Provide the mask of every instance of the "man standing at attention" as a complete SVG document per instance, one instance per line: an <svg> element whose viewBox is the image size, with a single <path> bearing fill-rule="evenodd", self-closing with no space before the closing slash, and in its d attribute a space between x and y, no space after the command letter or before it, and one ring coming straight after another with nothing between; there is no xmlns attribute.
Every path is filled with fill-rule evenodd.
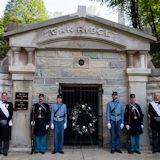
<svg viewBox="0 0 160 160"><path fill-rule="evenodd" d="M128 152L128 153L133 154L134 152L138 154L142 153L140 151L140 134L142 134L143 124L143 115L140 105L135 102L135 94L130 94L130 102L127 106L126 104L125 115L125 122L126 128L129 132L130 140L130 146Z"/></svg>
<svg viewBox="0 0 160 160"><path fill-rule="evenodd" d="M11 130L12 124L13 108L13 104L10 102L8 102L8 96L7 92L3 92L1 95L0 108L0 154L4 154L2 155L7 156L8 154L9 146L9 142L11 139Z"/></svg>
<svg viewBox="0 0 160 160"><path fill-rule="evenodd" d="M160 92L156 92L155 94L154 92L154 101L152 101L149 103L149 107L148 111L150 118L150 125L152 132L152 151L153 153L160 152Z"/></svg>
<svg viewBox="0 0 160 160"><path fill-rule="evenodd" d="M52 154L54 154L58 152L62 154L65 152L63 152L64 136L64 129L68 128L67 127L67 108L65 104L63 103L62 102L62 95L57 95L57 102L52 105L51 108L51 129L54 129L54 151L53 149Z"/></svg>
<svg viewBox="0 0 160 160"><path fill-rule="evenodd" d="M39 94L39 102L35 104L34 104L31 115L31 125L34 125L34 136L35 134L34 141L34 153L39 153L44 154L46 150L46 137L47 131L49 127L50 121L50 109L48 104L46 103L45 102L45 98L44 94Z"/></svg>
<svg viewBox="0 0 160 160"><path fill-rule="evenodd" d="M123 129L124 125L124 109L122 104L118 99L118 94L117 92L113 92L112 95L112 101L108 102L106 111L107 115L106 114L107 120L107 126L109 130L110 128L111 132L111 153L118 152L118 153L122 153L122 151L120 149L120 129Z"/></svg>

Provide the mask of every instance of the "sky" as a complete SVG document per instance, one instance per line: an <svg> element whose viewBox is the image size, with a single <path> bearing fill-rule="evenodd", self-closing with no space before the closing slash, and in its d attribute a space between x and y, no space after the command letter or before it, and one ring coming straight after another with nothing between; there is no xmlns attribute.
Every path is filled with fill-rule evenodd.
<svg viewBox="0 0 160 160"><path fill-rule="evenodd" d="M87 0L43 0L46 8L49 13L54 13L55 11L59 11L63 13L63 15L72 14L70 13L75 13L77 11L78 5L85 5L87 7L92 5L96 7L96 11L98 14L98 16L103 18L117 22L117 13L114 12L113 9L107 7L107 5L101 5L100 2L93 1ZM2 17L4 12L5 8L6 5L9 0L0 0L0 17Z"/></svg>

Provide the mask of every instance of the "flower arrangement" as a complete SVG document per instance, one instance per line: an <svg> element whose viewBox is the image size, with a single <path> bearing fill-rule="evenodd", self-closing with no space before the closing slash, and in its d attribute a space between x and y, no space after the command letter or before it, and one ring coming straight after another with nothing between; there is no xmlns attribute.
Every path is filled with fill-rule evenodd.
<svg viewBox="0 0 160 160"><path fill-rule="evenodd" d="M86 104L77 104L72 111L71 117L73 130L79 132L77 133L81 135L88 134L92 134L95 130L95 123L97 120L95 116L93 114L91 107L90 107Z"/></svg>

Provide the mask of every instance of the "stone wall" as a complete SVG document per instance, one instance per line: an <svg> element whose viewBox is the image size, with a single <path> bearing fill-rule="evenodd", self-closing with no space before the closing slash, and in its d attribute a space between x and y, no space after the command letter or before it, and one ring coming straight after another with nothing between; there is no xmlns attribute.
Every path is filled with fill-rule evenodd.
<svg viewBox="0 0 160 160"><path fill-rule="evenodd" d="M54 102L56 98L58 92L59 84L63 83L68 84L101 84L103 89L102 105L103 117L103 146L109 145L110 141L110 135L108 130L106 127L106 103L111 100L111 95L112 91L118 91L119 95L119 99L125 104L127 103L128 95L128 80L126 76L126 53L120 53L104 52L100 51L96 52L91 51L69 50L36 50L36 56L35 60L36 70L35 77L33 85L33 104L38 100L38 94L43 92L46 95L47 101L50 104ZM85 62L84 66L80 66L78 62L82 58ZM51 142L53 140L48 140Z"/></svg>

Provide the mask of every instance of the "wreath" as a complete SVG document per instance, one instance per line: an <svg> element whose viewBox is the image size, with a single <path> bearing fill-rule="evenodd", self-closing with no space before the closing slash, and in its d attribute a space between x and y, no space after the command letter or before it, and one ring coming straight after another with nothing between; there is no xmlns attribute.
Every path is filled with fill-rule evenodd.
<svg viewBox="0 0 160 160"><path fill-rule="evenodd" d="M71 117L72 125L74 131L78 131L76 132L81 135L88 134L92 134L95 130L95 124L97 120L95 116L93 114L91 107L90 107L86 104L77 104L72 111Z"/></svg>

